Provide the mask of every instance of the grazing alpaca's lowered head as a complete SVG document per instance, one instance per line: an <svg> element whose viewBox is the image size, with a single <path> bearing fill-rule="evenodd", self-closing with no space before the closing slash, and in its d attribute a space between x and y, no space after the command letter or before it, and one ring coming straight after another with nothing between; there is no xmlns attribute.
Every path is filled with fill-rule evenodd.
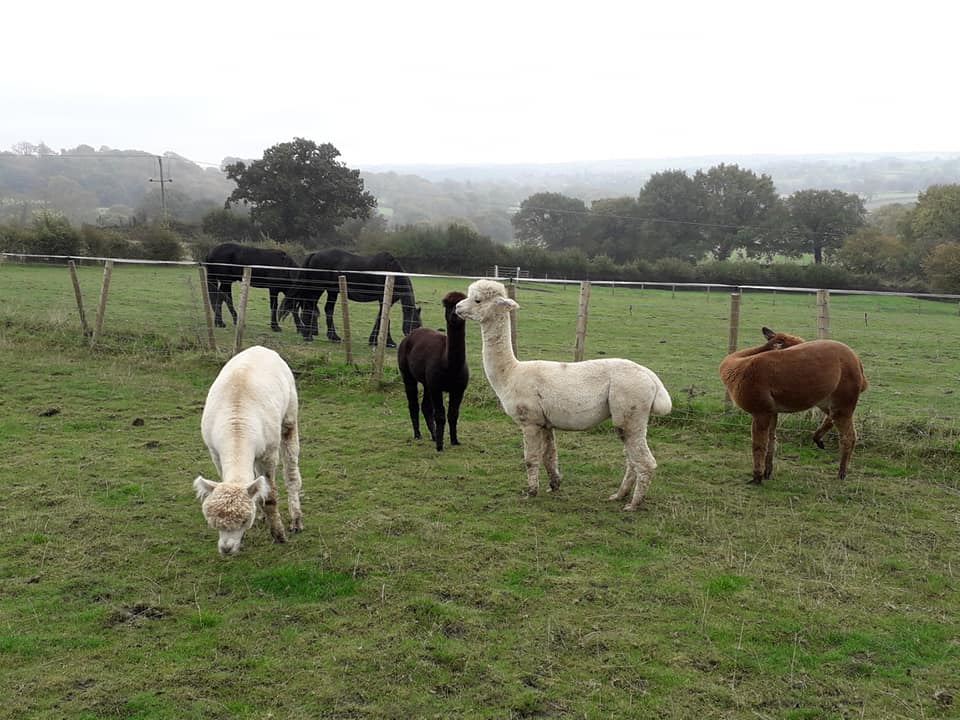
<svg viewBox="0 0 960 720"><path fill-rule="evenodd" d="M484 371L504 409L522 428L527 479L527 494L532 496L538 493L540 463L546 467L551 490L559 490L561 480L554 430L586 430L609 418L624 444L626 470L619 488L609 499L622 500L633 493L624 510L635 510L645 497L656 462L647 445L646 434L650 414L666 415L673 409L670 396L657 375L647 368L625 359L597 359L571 363L536 360L522 362L517 360L511 347L509 311L520 306L507 296L503 284L490 280L478 280L469 287L466 298L456 304L457 315L480 322Z"/></svg>
<svg viewBox="0 0 960 720"><path fill-rule="evenodd" d="M298 399L294 378L290 369L277 353L264 347L254 346L236 355L224 365L208 392L201 420L201 433L222 482L217 482L198 476L192 483L208 524L219 531L218 550L224 556L239 550L244 533L254 524L259 508L263 509L275 542L286 542L286 534L278 512L275 474L279 459L283 459L283 472L287 493L291 533L303 530L300 503L301 477L299 472Z"/></svg>
<svg viewBox="0 0 960 720"><path fill-rule="evenodd" d="M462 292L450 291L442 300L447 330L446 335L435 330L421 327L412 331L402 340L398 349L398 367L404 382L411 422L415 438L420 439L418 400L418 385L423 384L422 414L438 451L442 451L445 421L449 424L451 445L459 445L457 426L461 402L469 380L465 346L465 321L455 313L456 304L466 297ZM443 392L449 393L449 410L445 413L443 402Z"/></svg>
<svg viewBox="0 0 960 720"><path fill-rule="evenodd" d="M854 351L845 344L831 340L810 341L763 327L762 332L767 342L761 345L737 351L726 356L719 366L719 374L733 403L752 415L753 483L760 483L771 476L776 443L775 434L778 413L803 411L817 406L824 414L824 419L813 435L813 441L823 449L822 437L834 424L838 428L841 452L838 479L845 478L850 457L856 441L853 414L860 395L869 386L860 360Z"/></svg>

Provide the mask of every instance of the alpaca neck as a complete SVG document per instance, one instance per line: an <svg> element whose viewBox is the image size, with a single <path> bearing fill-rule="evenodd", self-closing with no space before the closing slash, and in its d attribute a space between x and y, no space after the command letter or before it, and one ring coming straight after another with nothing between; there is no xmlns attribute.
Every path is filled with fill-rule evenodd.
<svg viewBox="0 0 960 720"><path fill-rule="evenodd" d="M245 484L254 479L255 475L255 459L251 444L240 435L228 450L228 452L220 454L221 474L221 480L226 483L240 483Z"/></svg>
<svg viewBox="0 0 960 720"><path fill-rule="evenodd" d="M518 360L514 354L511 342L511 329L509 313L501 313L481 324L482 346L482 354L484 369L490 383L495 389L503 385L511 372L518 364Z"/></svg>
<svg viewBox="0 0 960 720"><path fill-rule="evenodd" d="M730 354L730 357L735 358L748 358L772 350L769 344L765 344L736 351Z"/></svg>
<svg viewBox="0 0 960 720"><path fill-rule="evenodd" d="M459 318L452 318L447 320L447 341L446 345L447 367L450 368L463 367L466 363L465 338L465 321Z"/></svg>

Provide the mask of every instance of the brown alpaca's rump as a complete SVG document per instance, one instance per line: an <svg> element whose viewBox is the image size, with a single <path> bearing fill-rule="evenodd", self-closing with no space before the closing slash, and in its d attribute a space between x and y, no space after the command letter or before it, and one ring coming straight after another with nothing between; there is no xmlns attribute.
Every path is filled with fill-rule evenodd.
<svg viewBox="0 0 960 720"><path fill-rule="evenodd" d="M795 412L817 407L824 412L825 418L813 435L814 442L823 449L822 437L835 424L840 435L841 456L838 477L843 480L856 438L853 422L853 413L860 395L868 386L859 356L845 344L830 340L805 341L801 338L763 328L763 333L767 340L765 344L731 353L720 364L719 373L733 402L753 416L752 428L754 468L752 481L758 483L771 476L778 412Z"/></svg>

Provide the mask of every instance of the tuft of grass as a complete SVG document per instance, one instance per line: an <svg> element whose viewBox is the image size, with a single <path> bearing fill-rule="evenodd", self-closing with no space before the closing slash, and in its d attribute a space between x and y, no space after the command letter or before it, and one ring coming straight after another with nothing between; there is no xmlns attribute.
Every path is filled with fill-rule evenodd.
<svg viewBox="0 0 960 720"><path fill-rule="evenodd" d="M282 564L275 567L266 568L252 575L249 581L251 587L277 598L297 602L313 602L351 596L357 592L357 579L345 572L324 571L304 564Z"/></svg>

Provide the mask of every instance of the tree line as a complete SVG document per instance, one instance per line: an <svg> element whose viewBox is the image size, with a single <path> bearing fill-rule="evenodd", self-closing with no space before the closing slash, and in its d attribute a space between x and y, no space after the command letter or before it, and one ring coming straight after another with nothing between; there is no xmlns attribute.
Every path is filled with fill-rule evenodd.
<svg viewBox="0 0 960 720"><path fill-rule="evenodd" d="M723 163L691 174L676 169L653 174L634 196L595 199L591 203L557 192L537 192L524 199L510 219L517 242L512 246L499 245L468 223L389 225L358 171L344 165L335 146L297 138L268 148L260 160L225 164L226 177L235 184L223 205L192 222L155 222L133 232L99 229L84 223L77 232L68 220L48 211L0 230L0 247L52 254L126 255L132 257L180 256L187 248L199 259L204 248L221 241L280 242L303 252L320 246L349 246L360 250L389 249L415 270L477 275L496 265L521 266L538 275L708 282L772 282L768 279L742 281L747 264L730 260L750 260L758 269L750 273L787 275L802 283L845 287L857 285L924 287L945 291L960 290L955 256L960 246L960 185L935 185L922 192L916 205L889 205L869 215L860 196L839 190L802 189L782 198L769 175ZM815 270L771 270L774 258L789 259L809 255ZM822 282L837 271L854 277ZM797 274L820 277L819 284Z"/></svg>

